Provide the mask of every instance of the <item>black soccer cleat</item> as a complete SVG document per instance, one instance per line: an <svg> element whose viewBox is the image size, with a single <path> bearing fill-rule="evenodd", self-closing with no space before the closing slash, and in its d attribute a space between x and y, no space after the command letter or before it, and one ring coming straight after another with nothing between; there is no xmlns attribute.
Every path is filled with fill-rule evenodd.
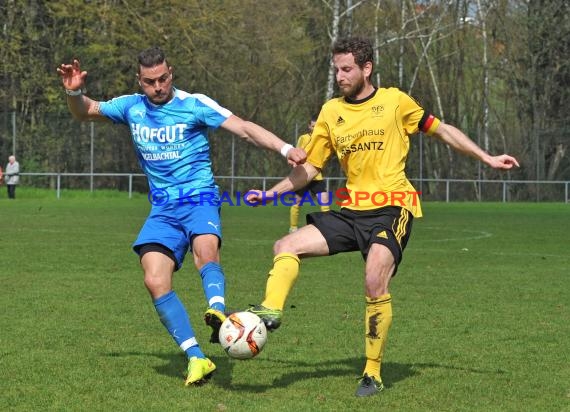
<svg viewBox="0 0 570 412"><path fill-rule="evenodd" d="M220 343L219 338L219 331L223 322L226 318L226 315L222 312L215 309L209 308L204 315L204 320L207 325L212 328L212 333L210 339L210 343Z"/></svg>
<svg viewBox="0 0 570 412"><path fill-rule="evenodd" d="M249 308L247 311L255 314L261 318L265 325L267 330L270 331L276 330L281 324L282 310L275 309L271 309L267 308L262 305L257 305Z"/></svg>
<svg viewBox="0 0 570 412"><path fill-rule="evenodd" d="M383 383L374 377L369 376L365 373L362 377L356 391L355 395L358 397L365 397L372 396L378 393L384 389Z"/></svg>

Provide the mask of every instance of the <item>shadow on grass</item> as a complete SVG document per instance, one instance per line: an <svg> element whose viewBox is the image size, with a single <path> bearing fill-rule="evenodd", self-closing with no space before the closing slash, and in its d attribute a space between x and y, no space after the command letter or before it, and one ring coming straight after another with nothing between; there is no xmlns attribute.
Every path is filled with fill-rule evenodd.
<svg viewBox="0 0 570 412"><path fill-rule="evenodd" d="M361 374L364 360L360 358L333 359L324 361L309 362L267 358L257 360L253 362L263 362L266 368L270 369L274 375L270 384L240 383L232 383L233 373L233 365L236 361L224 356L210 356L210 358L217 366L217 370L210 383L230 391L245 391L253 393L262 393L277 388L285 388L304 380L323 379L333 377L346 377L354 380L354 385ZM500 374L505 372L498 370L486 370L434 363L410 363L384 362L382 368L382 376L385 386L389 388L404 380L421 374L423 369L448 369L483 374ZM152 366L158 374L173 377L179 379L183 377L186 370L187 362L186 358L183 354L173 353L115 352L103 355L111 357L142 356L158 358L165 362L159 365Z"/></svg>
<svg viewBox="0 0 570 412"><path fill-rule="evenodd" d="M103 356L120 358L121 357L144 357L149 358L154 357L165 362L155 366L149 365L151 367L159 374L177 378L185 377L188 361L186 356L182 353L167 353L145 352L112 352L108 353L102 353ZM218 375L220 371L231 370L231 360L226 356L208 356L215 364L217 368L216 375Z"/></svg>
<svg viewBox="0 0 570 412"><path fill-rule="evenodd" d="M355 387L362 372L363 358L354 358L336 359L325 361L305 362L270 359L266 359L265 362L280 365L274 368L275 376L270 384L232 384L232 374L226 374L221 378L218 377L217 381L228 390L244 392L242 391L248 391L254 393L260 393L277 388L285 388L304 380L326 379L332 377L346 377L349 381L353 379ZM387 388L400 381L411 377L419 373L413 365L387 362L383 364L383 380Z"/></svg>

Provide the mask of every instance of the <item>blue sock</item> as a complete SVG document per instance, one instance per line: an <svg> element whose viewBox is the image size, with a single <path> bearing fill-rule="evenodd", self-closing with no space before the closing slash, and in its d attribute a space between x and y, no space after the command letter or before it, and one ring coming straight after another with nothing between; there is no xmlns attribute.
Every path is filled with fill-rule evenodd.
<svg viewBox="0 0 570 412"><path fill-rule="evenodd" d="M177 296L175 292L171 290L170 292L156 299L153 303L162 323L167 328L168 332L183 351L187 354L188 358L195 356L201 358L205 358L204 354L201 350L199 346L186 311L182 303Z"/></svg>
<svg viewBox="0 0 570 412"><path fill-rule="evenodd" d="M225 308L225 277L221 267L217 262L209 262L200 269L200 274L202 278L202 284L208 305L211 308L224 312Z"/></svg>

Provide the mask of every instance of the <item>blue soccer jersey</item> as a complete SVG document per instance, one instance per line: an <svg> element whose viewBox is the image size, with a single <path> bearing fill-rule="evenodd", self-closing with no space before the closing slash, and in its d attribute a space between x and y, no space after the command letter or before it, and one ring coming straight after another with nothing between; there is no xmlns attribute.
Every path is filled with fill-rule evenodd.
<svg viewBox="0 0 570 412"><path fill-rule="evenodd" d="M129 126L139 162L148 179L151 194L157 194L166 198L163 200L173 202L193 196L214 193L217 199L217 188L214 181L209 151L207 128L218 128L232 113L205 95L188 93L174 88L174 98L166 104L158 105L152 104L144 94L124 95L99 104L101 113L116 123L122 123Z"/></svg>

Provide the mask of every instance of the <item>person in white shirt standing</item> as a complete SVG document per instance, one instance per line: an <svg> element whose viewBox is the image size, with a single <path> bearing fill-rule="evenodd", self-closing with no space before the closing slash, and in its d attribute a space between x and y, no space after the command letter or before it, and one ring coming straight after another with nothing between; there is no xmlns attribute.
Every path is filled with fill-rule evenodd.
<svg viewBox="0 0 570 412"><path fill-rule="evenodd" d="M20 169L19 164L16 160L15 155L10 155L8 160L9 160L4 173L6 181L8 196L9 199L15 199L16 186L19 182L19 177Z"/></svg>

